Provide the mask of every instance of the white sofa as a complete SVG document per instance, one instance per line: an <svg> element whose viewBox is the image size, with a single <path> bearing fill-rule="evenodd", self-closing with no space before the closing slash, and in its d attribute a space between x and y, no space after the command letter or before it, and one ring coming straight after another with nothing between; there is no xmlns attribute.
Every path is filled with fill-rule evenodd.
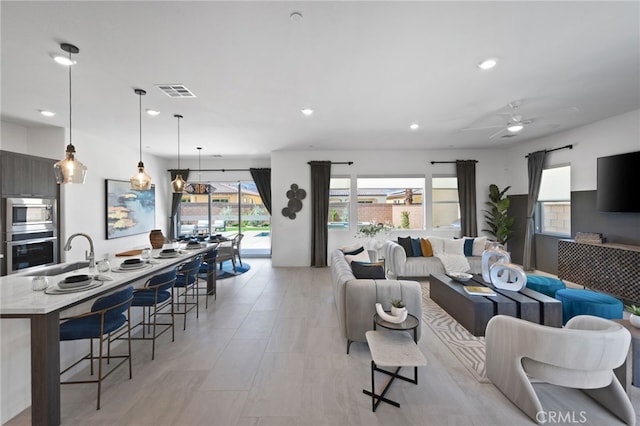
<svg viewBox="0 0 640 426"><path fill-rule="evenodd" d="M408 277L427 277L433 274L452 272L444 270L446 269L438 255L447 254L444 249L445 242L449 243L462 240L457 240L439 237L424 237L432 242L434 254L432 257L408 257L404 248L395 241L389 240L384 243L384 252L386 273L388 278L393 279ZM481 251L476 250L476 256L464 256L462 252L459 254L465 257L468 264L468 270L457 270L454 272L466 272L476 274L481 274ZM482 250L491 243L487 241L483 245Z"/></svg>
<svg viewBox="0 0 640 426"><path fill-rule="evenodd" d="M386 279L358 279L354 276L351 267L342 250L337 249L332 252L331 259L331 267L334 295L338 316L339 325L343 335L347 340L347 353L352 342L366 342L365 332L373 329L373 317L376 312L375 304L380 302L385 310L389 311L392 299L402 299L406 306L408 313L413 315L420 321L416 331L417 339L420 339L422 318L422 291L418 282Z"/></svg>

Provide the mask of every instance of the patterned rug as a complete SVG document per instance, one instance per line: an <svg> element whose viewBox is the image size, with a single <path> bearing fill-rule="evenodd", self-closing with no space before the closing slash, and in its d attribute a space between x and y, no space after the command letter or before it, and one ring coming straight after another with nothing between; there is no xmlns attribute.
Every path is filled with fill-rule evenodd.
<svg viewBox="0 0 640 426"><path fill-rule="evenodd" d="M423 305L423 313L422 317L423 321L453 353L467 370L481 383L490 383L486 377L485 366L485 341L484 337L475 337L447 313L436 303L430 297L428 280L420 283L422 289Z"/></svg>

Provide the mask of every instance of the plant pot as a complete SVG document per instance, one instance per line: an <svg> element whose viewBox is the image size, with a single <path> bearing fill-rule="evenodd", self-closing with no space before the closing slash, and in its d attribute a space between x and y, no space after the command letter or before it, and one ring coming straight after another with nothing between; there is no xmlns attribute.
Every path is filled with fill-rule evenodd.
<svg viewBox="0 0 640 426"><path fill-rule="evenodd" d="M160 229L156 229L151 231L149 236L151 245L153 249L158 249L162 248L165 241L165 237L164 237L162 232Z"/></svg>
<svg viewBox="0 0 640 426"><path fill-rule="evenodd" d="M400 308L399 308L392 306L391 309L391 315L394 316L398 317L402 315L405 310L406 312L406 307Z"/></svg>
<svg viewBox="0 0 640 426"><path fill-rule="evenodd" d="M640 316L632 314L631 314L629 318L631 325L637 328L640 328Z"/></svg>

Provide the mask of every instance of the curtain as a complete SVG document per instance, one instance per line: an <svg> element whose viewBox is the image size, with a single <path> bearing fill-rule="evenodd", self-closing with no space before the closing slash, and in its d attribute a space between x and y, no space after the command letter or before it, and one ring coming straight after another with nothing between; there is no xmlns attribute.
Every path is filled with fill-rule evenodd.
<svg viewBox="0 0 640 426"><path fill-rule="evenodd" d="M331 166L331 162L327 161L310 161L311 173L311 199L312 221L312 228L311 267L327 267L328 230L327 226L328 218L329 196Z"/></svg>
<svg viewBox="0 0 640 426"><path fill-rule="evenodd" d="M456 165L457 183L461 217L461 236L477 237L477 232L476 196L476 161L467 161L457 160Z"/></svg>
<svg viewBox="0 0 640 426"><path fill-rule="evenodd" d="M534 235L535 233L533 216L537 202L540 189L543 168L546 155L546 151L538 151L528 155L528 187L526 228L524 245L523 264L524 271L532 271L535 264L535 246Z"/></svg>
<svg viewBox="0 0 640 426"><path fill-rule="evenodd" d="M255 183L262 200L263 204L271 216L271 168L250 168L250 172L253 180Z"/></svg>
<svg viewBox="0 0 640 426"><path fill-rule="evenodd" d="M172 193L171 211L170 222L170 227L168 239L173 240L177 239L177 215L180 204L182 193ZM172 181L176 178L178 174L181 174L183 179L187 182L189 174L189 169L184 169L182 170L173 170L170 172Z"/></svg>

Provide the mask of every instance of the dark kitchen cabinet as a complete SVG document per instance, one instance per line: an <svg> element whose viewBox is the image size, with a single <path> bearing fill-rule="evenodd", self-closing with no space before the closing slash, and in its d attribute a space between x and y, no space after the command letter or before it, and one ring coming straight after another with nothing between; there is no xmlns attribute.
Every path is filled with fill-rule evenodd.
<svg viewBox="0 0 640 426"><path fill-rule="evenodd" d="M5 151L0 151L0 167L1 171L0 186L3 197L16 196L20 196L58 198L58 186L55 181L55 177L53 169L56 160L49 159Z"/></svg>

